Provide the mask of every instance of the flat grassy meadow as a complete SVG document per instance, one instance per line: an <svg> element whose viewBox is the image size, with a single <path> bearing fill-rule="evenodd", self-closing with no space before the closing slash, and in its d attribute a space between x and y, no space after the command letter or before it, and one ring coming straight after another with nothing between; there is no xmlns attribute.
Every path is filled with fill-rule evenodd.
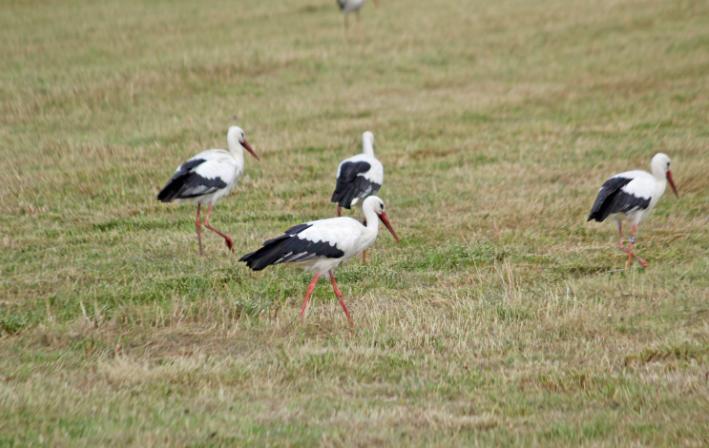
<svg viewBox="0 0 709 448"><path fill-rule="evenodd" d="M0 12L0 446L106 446L708 446L709 433L709 3L697 0L496 0L369 1L346 32L334 0L84 1L6 0ZM362 131L373 130L386 175L381 193L402 243L382 230L366 264L355 258L336 272L356 325L351 332L326 280L320 282L305 322L297 317L310 274L283 265L254 274L237 258L294 224L335 214L330 200L338 161L359 151ZM193 206L158 203L155 196L180 162L204 148L224 148L229 124L241 125L262 161L246 156L245 174L235 192L217 205L211 223L235 237L236 254L229 254L220 238L206 234L204 258L197 255ZM611 174L633 168L648 169L651 156L660 150L671 156L680 198L668 191L640 229L637 251L651 267L625 269L613 224L585 222L599 185Z"/></svg>

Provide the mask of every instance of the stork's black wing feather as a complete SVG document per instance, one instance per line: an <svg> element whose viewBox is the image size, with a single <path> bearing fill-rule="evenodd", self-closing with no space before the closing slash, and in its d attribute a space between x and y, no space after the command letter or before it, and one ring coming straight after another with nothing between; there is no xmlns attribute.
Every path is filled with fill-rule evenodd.
<svg viewBox="0 0 709 448"><path fill-rule="evenodd" d="M242 256L239 260L246 263L248 267L255 271L259 271L270 265L288 262L297 262L306 261L316 257L339 258L344 256L344 252L332 244L322 241L314 241L307 239L298 237L299 233L312 226L312 224L299 224L288 229L284 234L272 239L267 240L261 248L253 252Z"/></svg>
<svg viewBox="0 0 709 448"><path fill-rule="evenodd" d="M370 170L371 164L364 161L346 162L341 165L339 175L337 179L336 187L331 197L331 202L337 203L346 209L350 209L352 201L356 198L363 198L377 192L381 186L366 179L362 174Z"/></svg>
<svg viewBox="0 0 709 448"><path fill-rule="evenodd" d="M633 180L632 178L620 177L614 177L607 180L602 186L593 205L588 217L588 221L595 220L599 222L603 221L610 215L616 213L625 213L635 209L644 209L648 207L650 203L650 198L642 198L626 192L621 189Z"/></svg>
<svg viewBox="0 0 709 448"><path fill-rule="evenodd" d="M169 202L175 199L187 199L201 196L212 193L222 188L226 187L227 184L220 177L212 178L206 178L197 174L194 170L207 160L199 158L187 161L179 167L177 171L171 178L159 193L157 197L161 202Z"/></svg>
<svg viewBox="0 0 709 448"><path fill-rule="evenodd" d="M298 224L287 229L284 234L272 239L267 240L262 244L265 246L282 239L285 237L289 237L294 236L308 228L312 226L312 224Z"/></svg>

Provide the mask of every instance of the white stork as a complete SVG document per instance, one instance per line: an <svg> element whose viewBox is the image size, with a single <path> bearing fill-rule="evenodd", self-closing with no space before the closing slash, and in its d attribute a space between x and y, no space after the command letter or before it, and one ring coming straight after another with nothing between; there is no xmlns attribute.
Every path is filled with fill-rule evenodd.
<svg viewBox="0 0 709 448"><path fill-rule="evenodd" d="M222 237L229 250L233 251L233 239L228 235L213 227L209 221L214 204L231 191L243 173L244 161L243 149L245 149L258 160L259 158L247 141L243 130L237 126L230 126L227 135L228 150L218 149L210 149L199 153L180 165L167 183L159 193L157 197L161 202L184 201L189 201L197 204L196 220L195 224L199 247L199 255L203 254L201 231L202 225ZM202 223L200 213L202 205L207 205L207 212Z"/></svg>
<svg viewBox="0 0 709 448"><path fill-rule="evenodd" d="M359 19L359 12L363 5L365 0L336 0L337 3L344 17L345 28L349 27L348 26L348 15L354 12L357 14L357 18ZM375 7L378 4L378 0L374 0Z"/></svg>
<svg viewBox="0 0 709 448"><path fill-rule="evenodd" d="M679 196L670 169L671 160L665 153L658 153L651 159L651 168L652 174L641 170L626 171L615 175L606 180L601 187L588 217L588 221L594 220L602 223L610 214L615 218L619 234L619 240L618 247L627 254L626 269L632 264L633 258L636 258L640 265L645 269L648 265L647 261L634 254L633 247L636 242L637 229L641 222L655 206L665 191L668 181L676 197ZM622 227L623 218L627 220L631 226L627 248L624 242Z"/></svg>
<svg viewBox="0 0 709 448"><path fill-rule="evenodd" d="M268 266L283 263L295 263L314 273L304 298L300 313L301 318L303 317L317 282L321 275L328 273L334 293L338 299L350 325L354 325L342 294L337 285L333 270L343 262L370 247L377 238L380 219L398 243L399 239L390 223L382 200L375 196L371 196L364 201L362 209L365 217L365 224L349 217L341 217L317 220L294 226L288 229L281 235L266 241L261 248L240 258L254 271L262 270Z"/></svg>
<svg viewBox="0 0 709 448"><path fill-rule="evenodd" d="M384 172L382 164L374 155L374 133L367 131L362 134L362 153L344 160L338 165L335 190L331 197L331 202L337 203L337 216L341 216L343 207L347 209L369 196L377 193L383 184Z"/></svg>

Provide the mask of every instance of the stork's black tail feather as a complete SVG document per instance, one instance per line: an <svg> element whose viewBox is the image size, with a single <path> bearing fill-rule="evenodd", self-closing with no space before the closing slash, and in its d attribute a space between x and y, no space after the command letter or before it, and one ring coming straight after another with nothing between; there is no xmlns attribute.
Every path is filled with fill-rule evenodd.
<svg viewBox="0 0 709 448"><path fill-rule="evenodd" d="M245 262L249 268L256 271L262 270L268 266L274 264L283 256L282 244L292 237L289 235L285 234L280 236L267 241L266 241L262 247L255 251L242 256L239 260Z"/></svg>
<svg viewBox="0 0 709 448"><path fill-rule="evenodd" d="M338 170L338 174L335 191L332 193L331 202L334 202L347 209L350 209L353 201L358 197L365 197L370 194L373 194L374 190L380 187L376 184L372 183L362 175L371 169L371 163L364 161L343 161Z"/></svg>
<svg viewBox="0 0 709 448"><path fill-rule="evenodd" d="M346 209L351 209L352 201L356 198L357 194L356 190L350 186L350 188L339 188L334 191L331 198L331 202L337 203L341 206Z"/></svg>
<svg viewBox="0 0 709 448"><path fill-rule="evenodd" d="M591 210L586 221L590 221L594 220L598 222L602 222L606 219L609 214L609 208L608 206L612 199L612 195L617 192L613 192L609 194L602 189L593 205Z"/></svg>
<svg viewBox="0 0 709 448"><path fill-rule="evenodd" d="M249 268L255 271L259 271L270 265L307 258L307 256L312 255L309 250L314 243L296 238L294 238L297 234L310 227L312 224L305 223L296 225L289 228L280 236L265 241L260 249L242 256L239 261L245 262Z"/></svg>
<svg viewBox="0 0 709 448"><path fill-rule="evenodd" d="M379 191L381 185L370 181L362 176L357 176L354 180L348 183L338 181L336 188L331 197L331 202L334 202L347 209L351 208L353 201L359 198L362 199L370 195L375 194Z"/></svg>
<svg viewBox="0 0 709 448"><path fill-rule="evenodd" d="M602 222L608 217L609 213L608 207L604 207L604 203L602 203L597 206L594 206L588 216L587 221L591 221L594 220L598 222Z"/></svg>
<svg viewBox="0 0 709 448"><path fill-rule="evenodd" d="M168 182L158 194L157 199L162 202L170 202L176 198L179 194L184 184L185 179L190 175L186 174L181 176L176 176L170 179Z"/></svg>
<svg viewBox="0 0 709 448"><path fill-rule="evenodd" d="M199 175L194 173L193 170L205 162L206 158L191 159L182 164L159 193L157 199L163 202L169 202L175 199L195 197L213 192L218 188L223 188L227 185L221 178L217 177L213 179L206 179Z"/></svg>
<svg viewBox="0 0 709 448"><path fill-rule="evenodd" d="M623 197L628 195L622 193L621 188L630 182L632 179L621 177L613 177L604 182L600 190L589 214L587 221L594 220L600 222L604 221L610 214L627 211L627 200Z"/></svg>

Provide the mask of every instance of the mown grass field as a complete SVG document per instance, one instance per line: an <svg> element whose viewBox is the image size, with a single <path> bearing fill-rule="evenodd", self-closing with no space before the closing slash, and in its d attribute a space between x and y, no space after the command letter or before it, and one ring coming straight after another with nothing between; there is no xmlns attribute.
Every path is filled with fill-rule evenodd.
<svg viewBox="0 0 709 448"><path fill-rule="evenodd" d="M382 0L378 9L368 3L345 37L341 17L332 0L130 1L5 1L0 10L0 272L0 446L306 446L585 445L706 446L709 442L709 277L707 221L709 214L709 4L701 1L538 1ZM366 266L355 259L337 272L357 327L351 333L326 281L320 284L305 323L296 318L309 274L281 267L254 274L236 259L292 224L334 214L330 199L337 161L358 151L360 134L374 130L387 177L381 192L402 243L382 232ZM159 204L154 196L181 160L206 147L223 147L228 124L240 124L263 160L246 159L246 174L236 191L217 206L212 223L234 235L238 255L228 255L220 239L208 235L204 259L197 256L192 207ZM624 255L615 249L615 227L584 222L597 189L608 174L631 168L645 168L658 150L670 154L681 198L667 194L641 228L638 251L650 261L650 269L623 271Z"/></svg>

